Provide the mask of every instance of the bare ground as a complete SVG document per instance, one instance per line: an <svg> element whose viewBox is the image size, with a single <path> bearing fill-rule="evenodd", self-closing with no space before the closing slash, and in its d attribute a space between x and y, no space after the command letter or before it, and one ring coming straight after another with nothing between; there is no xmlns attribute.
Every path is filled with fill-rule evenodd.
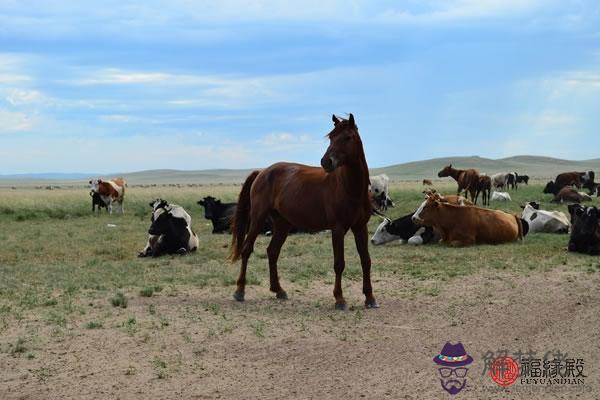
<svg viewBox="0 0 600 400"><path fill-rule="evenodd" d="M232 287L212 288L175 287L149 298L126 292L130 300L127 309L113 308L105 297L81 296L77 306L84 310L64 327L48 324L39 309L10 324L2 334L3 342L16 342L18 337L25 337L27 351L19 353L0 352L0 399L210 399L353 398L427 399L450 398L441 388L432 358L446 341L461 341L475 360L470 367L467 387L454 398L540 398L600 398L600 274L561 269L548 272L523 273L479 273L442 282L390 276L376 277L374 285L381 309L363 310L359 283L346 281L345 295L352 306L348 312L334 312L330 284L317 282L296 286L286 285L291 300L284 302L275 301L264 285L247 287L246 303L240 304L231 300ZM585 362L585 387L560 387L561 392L552 392L547 388L517 383L502 392L483 371L485 351L535 350L541 358L547 351L559 350ZM89 321L101 322L102 328L89 329Z"/></svg>

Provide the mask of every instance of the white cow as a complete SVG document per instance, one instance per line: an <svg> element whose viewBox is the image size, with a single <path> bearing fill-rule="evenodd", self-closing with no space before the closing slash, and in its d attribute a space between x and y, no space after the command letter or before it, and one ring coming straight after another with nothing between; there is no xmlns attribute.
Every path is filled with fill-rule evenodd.
<svg viewBox="0 0 600 400"><path fill-rule="evenodd" d="M492 187L495 189L500 188L508 188L508 173L502 172L501 173L497 173L491 176L492 183Z"/></svg>
<svg viewBox="0 0 600 400"><path fill-rule="evenodd" d="M510 201L512 200L509 193L505 192L499 192L495 191L492 193L491 200L494 201Z"/></svg>
<svg viewBox="0 0 600 400"><path fill-rule="evenodd" d="M385 211L389 206L393 207L393 203L389 195L389 178L385 173L380 175L372 176L369 178L370 182L369 190L372 194L375 203L380 211Z"/></svg>
<svg viewBox="0 0 600 400"><path fill-rule="evenodd" d="M539 232L552 233L567 233L569 229L570 223L569 218L563 212L557 211L548 211L539 209L539 205L535 202L530 202L523 206L522 218L529 223L529 233Z"/></svg>

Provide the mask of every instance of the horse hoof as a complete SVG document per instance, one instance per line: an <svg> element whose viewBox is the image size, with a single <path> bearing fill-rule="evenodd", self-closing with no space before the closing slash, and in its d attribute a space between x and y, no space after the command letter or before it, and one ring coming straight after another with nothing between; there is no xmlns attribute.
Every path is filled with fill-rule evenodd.
<svg viewBox="0 0 600 400"><path fill-rule="evenodd" d="M341 311L345 311L347 309L347 305L344 303L336 303L335 305L335 309Z"/></svg>
<svg viewBox="0 0 600 400"><path fill-rule="evenodd" d="M244 293L242 292L238 292L236 291L233 295L233 297L236 301L241 302L245 301L244 300Z"/></svg>
<svg viewBox="0 0 600 400"><path fill-rule="evenodd" d="M376 309L380 307L376 301L374 299L373 301L365 302L365 305L367 309Z"/></svg>
<svg viewBox="0 0 600 400"><path fill-rule="evenodd" d="M288 300L288 296L286 292L284 291L283 291L276 294L276 298L280 300Z"/></svg>

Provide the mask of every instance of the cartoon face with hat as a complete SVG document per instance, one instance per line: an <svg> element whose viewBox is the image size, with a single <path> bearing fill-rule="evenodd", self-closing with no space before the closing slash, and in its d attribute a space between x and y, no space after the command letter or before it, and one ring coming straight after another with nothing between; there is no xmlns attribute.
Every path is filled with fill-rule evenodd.
<svg viewBox="0 0 600 400"><path fill-rule="evenodd" d="M459 393L466 385L466 376L469 369L465 367L473 362L473 358L467 354L462 343L458 342L455 346L446 341L440 354L434 357L433 361L440 366L438 369L440 376L440 380L442 388L452 395Z"/></svg>

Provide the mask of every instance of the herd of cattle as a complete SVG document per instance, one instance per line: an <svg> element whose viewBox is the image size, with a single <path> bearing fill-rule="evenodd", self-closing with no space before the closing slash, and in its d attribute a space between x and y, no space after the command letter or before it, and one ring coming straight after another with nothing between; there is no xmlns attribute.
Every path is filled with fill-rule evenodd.
<svg viewBox="0 0 600 400"><path fill-rule="evenodd" d="M442 195L434 189L425 189L425 199L415 211L394 220L385 217L384 212L394 205L389 192L389 178L385 175L371 176L370 192L374 214L381 216L383 220L376 230L371 240L372 245L380 245L394 241L416 245L441 242L451 246L466 246L483 243L495 244L521 240L525 235L539 232L550 233L570 233L568 250L590 254L600 254L600 213L596 207L586 207L579 204L583 201L590 200L593 193L600 197L600 185L594 183L594 171L561 173L546 185L543 192L554 196L552 201L574 203L568 206L569 218L564 212L542 210L536 202L526 203L520 216L497 210L477 206L480 193L483 206L489 205L491 201L511 201L508 189L518 190L519 183L529 184L529 177L515 172L503 173L487 176L474 169L460 170L448 165L438 173L438 177L452 177L458 184L457 195ZM195 251L198 247L199 241L191 226L191 218L184 208L161 199L156 199L149 204L152 210L147 244L138 255L155 257L165 254L184 254ZM117 205L120 212L124 212L123 202L127 185L123 177L112 180L89 180L93 212L103 207L112 214L113 205ZM204 217L212 222L213 234L230 233L237 203L224 203L210 195L197 202L204 210ZM269 234L272 228L267 220L262 230L263 234ZM432 185L431 180L423 179L423 185ZM577 191L582 188L588 189L588 193ZM301 232L297 228L290 233Z"/></svg>

